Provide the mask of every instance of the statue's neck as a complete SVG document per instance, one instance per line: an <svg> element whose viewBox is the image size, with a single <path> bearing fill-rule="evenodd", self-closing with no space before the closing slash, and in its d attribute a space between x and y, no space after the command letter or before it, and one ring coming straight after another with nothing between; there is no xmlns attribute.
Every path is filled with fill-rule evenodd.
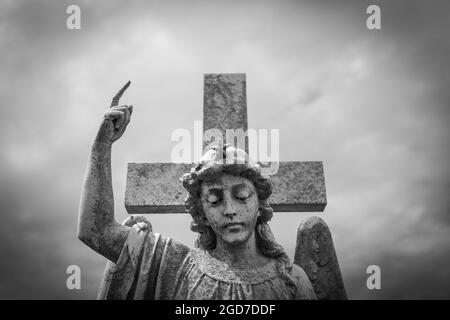
<svg viewBox="0 0 450 320"><path fill-rule="evenodd" d="M255 267L262 266L268 263L270 259L266 257L261 253L256 244L255 234L253 232L249 239L245 242L238 245L231 245L225 242L221 239L217 238L216 248L212 251L212 255L217 259L225 263L239 267L251 266Z"/></svg>

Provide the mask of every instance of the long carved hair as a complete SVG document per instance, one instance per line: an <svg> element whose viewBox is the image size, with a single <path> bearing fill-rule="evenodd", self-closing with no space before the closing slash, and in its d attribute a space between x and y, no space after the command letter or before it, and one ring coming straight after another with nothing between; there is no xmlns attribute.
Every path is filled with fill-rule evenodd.
<svg viewBox="0 0 450 320"><path fill-rule="evenodd" d="M273 210L268 201L272 191L272 183L269 177L262 175L259 166L249 162L248 157L244 151L225 145L219 157L224 160L231 155L235 158L243 154L247 160L234 162L226 161L217 162L218 154L217 148L212 148L209 154L205 154L197 165L192 168L190 173L184 174L182 178L183 186L189 193L185 201L185 207L192 217L191 230L198 233L198 237L196 241L196 247L206 250L212 250L216 247L217 237L212 228L206 224L207 221L200 198L201 188L202 183L217 180L220 175L225 173L246 178L253 183L258 196L259 206L259 214L255 228L255 234L256 244L258 248L264 256L275 259L277 267L280 277L284 280L291 295L291 298L295 296L297 288L296 283L291 275L292 265L285 251L281 245L277 243L271 230L268 224L273 215Z"/></svg>

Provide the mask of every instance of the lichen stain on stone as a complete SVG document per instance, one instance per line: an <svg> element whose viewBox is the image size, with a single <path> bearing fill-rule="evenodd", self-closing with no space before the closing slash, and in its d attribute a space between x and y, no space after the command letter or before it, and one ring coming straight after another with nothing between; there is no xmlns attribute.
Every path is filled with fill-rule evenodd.
<svg viewBox="0 0 450 320"><path fill-rule="evenodd" d="M140 165L136 165L134 168L139 178L148 178L147 174L148 172L148 171L145 167L145 166Z"/></svg>
<svg viewBox="0 0 450 320"><path fill-rule="evenodd" d="M175 198L177 201L180 197L181 195L182 197L182 193L180 192L179 192L175 194Z"/></svg>

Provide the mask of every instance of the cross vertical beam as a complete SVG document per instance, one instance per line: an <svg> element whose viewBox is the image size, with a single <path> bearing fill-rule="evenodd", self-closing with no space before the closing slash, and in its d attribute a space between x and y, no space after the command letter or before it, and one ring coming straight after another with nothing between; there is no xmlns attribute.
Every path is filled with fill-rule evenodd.
<svg viewBox="0 0 450 320"><path fill-rule="evenodd" d="M214 129L219 129L222 133L222 141L225 142L226 138L225 134L227 129L242 129L245 134L248 128L247 106L246 87L246 79L245 74L239 73L234 74L204 74L204 97L203 120L203 131ZM214 141L209 137L205 137L203 144L203 151L207 146ZM248 154L248 137L245 135L245 150Z"/></svg>

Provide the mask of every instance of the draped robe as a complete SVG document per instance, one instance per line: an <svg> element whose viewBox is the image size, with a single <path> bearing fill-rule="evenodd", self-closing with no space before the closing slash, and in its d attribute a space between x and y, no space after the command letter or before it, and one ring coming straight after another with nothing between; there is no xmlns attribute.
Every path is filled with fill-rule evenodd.
<svg viewBox="0 0 450 320"><path fill-rule="evenodd" d="M269 263L261 267L245 268L234 268L210 255L208 251L196 248L192 249L170 238L165 238L143 226L140 222L132 227L116 264L108 262L98 296L99 299L219 299L223 300L302 299L316 299L312 286L305 272L298 265L293 265L291 273L296 283L297 291L294 297L290 294L285 282L280 275L276 260L272 259Z"/></svg>

